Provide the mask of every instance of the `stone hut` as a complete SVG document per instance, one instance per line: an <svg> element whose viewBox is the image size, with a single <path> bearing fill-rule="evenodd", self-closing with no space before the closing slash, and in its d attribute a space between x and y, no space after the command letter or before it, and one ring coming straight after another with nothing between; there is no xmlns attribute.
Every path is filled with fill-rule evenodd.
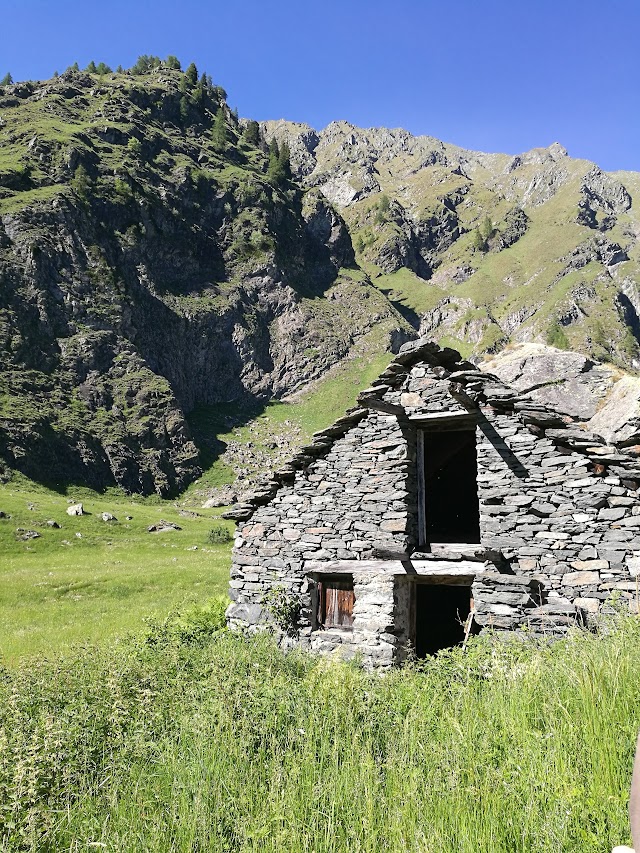
<svg viewBox="0 0 640 853"><path fill-rule="evenodd" d="M381 377L359 395L358 406L320 433L247 502L238 505L225 515L238 521L231 574L228 620L231 627L257 629L270 623L283 640L323 653L359 654L367 666L391 666L414 654L423 656L464 641L466 636L484 629L528 631L537 635L560 636L572 625L585 625L615 596L637 610L640 567L640 446L629 439L626 447L612 446L569 418L523 396L493 376L462 360L458 353L423 339L404 345Z"/></svg>

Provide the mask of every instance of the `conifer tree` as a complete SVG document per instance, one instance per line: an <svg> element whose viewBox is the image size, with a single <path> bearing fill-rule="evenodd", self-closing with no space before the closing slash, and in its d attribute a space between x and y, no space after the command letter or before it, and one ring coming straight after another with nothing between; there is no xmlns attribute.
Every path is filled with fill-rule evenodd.
<svg viewBox="0 0 640 853"><path fill-rule="evenodd" d="M124 72L123 65L119 64L116 69L116 73L119 74L125 73Z"/></svg>
<svg viewBox="0 0 640 853"><path fill-rule="evenodd" d="M142 55L138 57L136 64L131 68L132 73L137 74L142 74L160 66L162 62L159 57L152 55Z"/></svg>
<svg viewBox="0 0 640 853"><path fill-rule="evenodd" d="M95 63L92 59L87 66L85 70L89 73L93 74L97 73L97 68Z"/></svg>
<svg viewBox="0 0 640 853"><path fill-rule="evenodd" d="M275 177L277 173L280 153L277 141L274 137L269 144L269 152L268 175L272 177Z"/></svg>
<svg viewBox="0 0 640 853"><path fill-rule="evenodd" d="M185 77L187 81L191 86L196 86L198 79L198 73L196 65L192 62L187 68L185 72Z"/></svg>
<svg viewBox="0 0 640 853"><path fill-rule="evenodd" d="M167 68L174 70L181 70L181 64L178 58L173 55L169 55L166 60L165 64L166 64Z"/></svg>
<svg viewBox="0 0 640 853"><path fill-rule="evenodd" d="M492 222L491 218L487 215L486 215L480 227L480 233L485 242L495 233L495 229Z"/></svg>
<svg viewBox="0 0 640 853"><path fill-rule="evenodd" d="M180 102L180 114L183 125L186 124L189 118L190 108L190 103L189 99L187 95L182 95Z"/></svg>
<svg viewBox="0 0 640 853"><path fill-rule="evenodd" d="M102 76L109 73L112 73L112 69L108 65L101 61L97 66L96 70L99 75Z"/></svg>
<svg viewBox="0 0 640 853"><path fill-rule="evenodd" d="M280 180L291 180L290 155L290 150L288 145L285 140L280 148L278 161L279 173Z"/></svg>
<svg viewBox="0 0 640 853"><path fill-rule="evenodd" d="M205 94L207 91L207 82L206 75L203 73L192 93L192 101L193 105L200 113L204 114L205 102Z"/></svg>
<svg viewBox="0 0 640 853"><path fill-rule="evenodd" d="M246 142L257 147L260 143L260 130L258 122L253 120L249 120L246 125L243 132L243 136Z"/></svg>
<svg viewBox="0 0 640 853"><path fill-rule="evenodd" d="M10 85L14 82L12 76L10 72L7 72L5 76L0 80L0 85L3 86Z"/></svg>
<svg viewBox="0 0 640 853"><path fill-rule="evenodd" d="M70 69L71 71L75 72L79 72L80 70L78 62L74 62Z"/></svg>
<svg viewBox="0 0 640 853"><path fill-rule="evenodd" d="M269 145L269 162L267 176L274 184L281 184L291 178L290 163L290 154L288 145L285 141L280 148L277 143L274 137Z"/></svg>
<svg viewBox="0 0 640 853"><path fill-rule="evenodd" d="M71 187L73 191L80 200L84 202L88 201L89 194L92 186L91 180L86 170L82 164L79 164L75 170L74 175L70 182Z"/></svg>
<svg viewBox="0 0 640 853"><path fill-rule="evenodd" d="M215 117L212 132L212 143L215 151L220 154L225 152L227 144L227 130L224 109L220 106Z"/></svg>
<svg viewBox="0 0 640 853"><path fill-rule="evenodd" d="M473 233L472 244L473 249L477 251L485 251L486 244L480 232L480 228L476 228Z"/></svg>

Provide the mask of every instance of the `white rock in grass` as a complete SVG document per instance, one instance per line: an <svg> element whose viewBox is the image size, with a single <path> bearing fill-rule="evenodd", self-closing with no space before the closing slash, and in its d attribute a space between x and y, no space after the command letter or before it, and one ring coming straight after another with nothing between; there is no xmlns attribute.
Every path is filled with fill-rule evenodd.
<svg viewBox="0 0 640 853"><path fill-rule="evenodd" d="M82 516L84 513L83 503L78 503L72 505L68 507L66 511L68 515L73 516Z"/></svg>

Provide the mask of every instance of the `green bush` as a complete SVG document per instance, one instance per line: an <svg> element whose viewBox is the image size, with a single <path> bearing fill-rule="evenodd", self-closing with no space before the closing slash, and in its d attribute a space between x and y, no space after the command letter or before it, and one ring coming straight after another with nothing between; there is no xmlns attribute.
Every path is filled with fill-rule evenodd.
<svg viewBox="0 0 640 853"><path fill-rule="evenodd" d="M142 142L136 137L132 137L128 140L127 147L128 151L135 157L138 158L141 156L142 150Z"/></svg>
<svg viewBox="0 0 640 853"><path fill-rule="evenodd" d="M208 534L207 540L209 544L223 544L231 541L233 537L231 532L227 526L221 522L213 525Z"/></svg>
<svg viewBox="0 0 640 853"><path fill-rule="evenodd" d="M114 183L114 188L117 195L126 200L130 199L133 195L132 189L128 182L121 178L117 177Z"/></svg>
<svg viewBox="0 0 640 853"><path fill-rule="evenodd" d="M229 600L223 596L219 596L201 605L194 604L186 608L179 608L173 611L163 620L149 620L145 643L150 646L174 644L201 645L210 640L213 635L222 630L226 630L226 620L225 613Z"/></svg>
<svg viewBox="0 0 640 853"><path fill-rule="evenodd" d="M390 201L388 196L383 193L380 197L377 206L374 220L376 224L384 224L387 220L390 207Z"/></svg>
<svg viewBox="0 0 640 853"><path fill-rule="evenodd" d="M547 344L564 350L569 349L570 344L567 336L562 326L557 321L551 324L546 333L545 339Z"/></svg>

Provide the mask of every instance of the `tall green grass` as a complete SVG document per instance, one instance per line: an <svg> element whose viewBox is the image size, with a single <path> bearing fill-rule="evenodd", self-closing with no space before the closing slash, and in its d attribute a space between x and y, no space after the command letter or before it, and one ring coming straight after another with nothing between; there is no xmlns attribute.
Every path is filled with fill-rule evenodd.
<svg viewBox="0 0 640 853"><path fill-rule="evenodd" d="M512 853L601 852L629 839L626 810L632 751L640 719L640 621L630 616L606 624L598 634L577 633L553 645L487 637L421 664L380 676L351 665L278 650L269 637L243 638L220 629L220 606L186 618L173 617L152 629L145 639L76 654L56 662L33 661L2 677L0 689L0 842L5 850L221 851L304 852Z"/></svg>

